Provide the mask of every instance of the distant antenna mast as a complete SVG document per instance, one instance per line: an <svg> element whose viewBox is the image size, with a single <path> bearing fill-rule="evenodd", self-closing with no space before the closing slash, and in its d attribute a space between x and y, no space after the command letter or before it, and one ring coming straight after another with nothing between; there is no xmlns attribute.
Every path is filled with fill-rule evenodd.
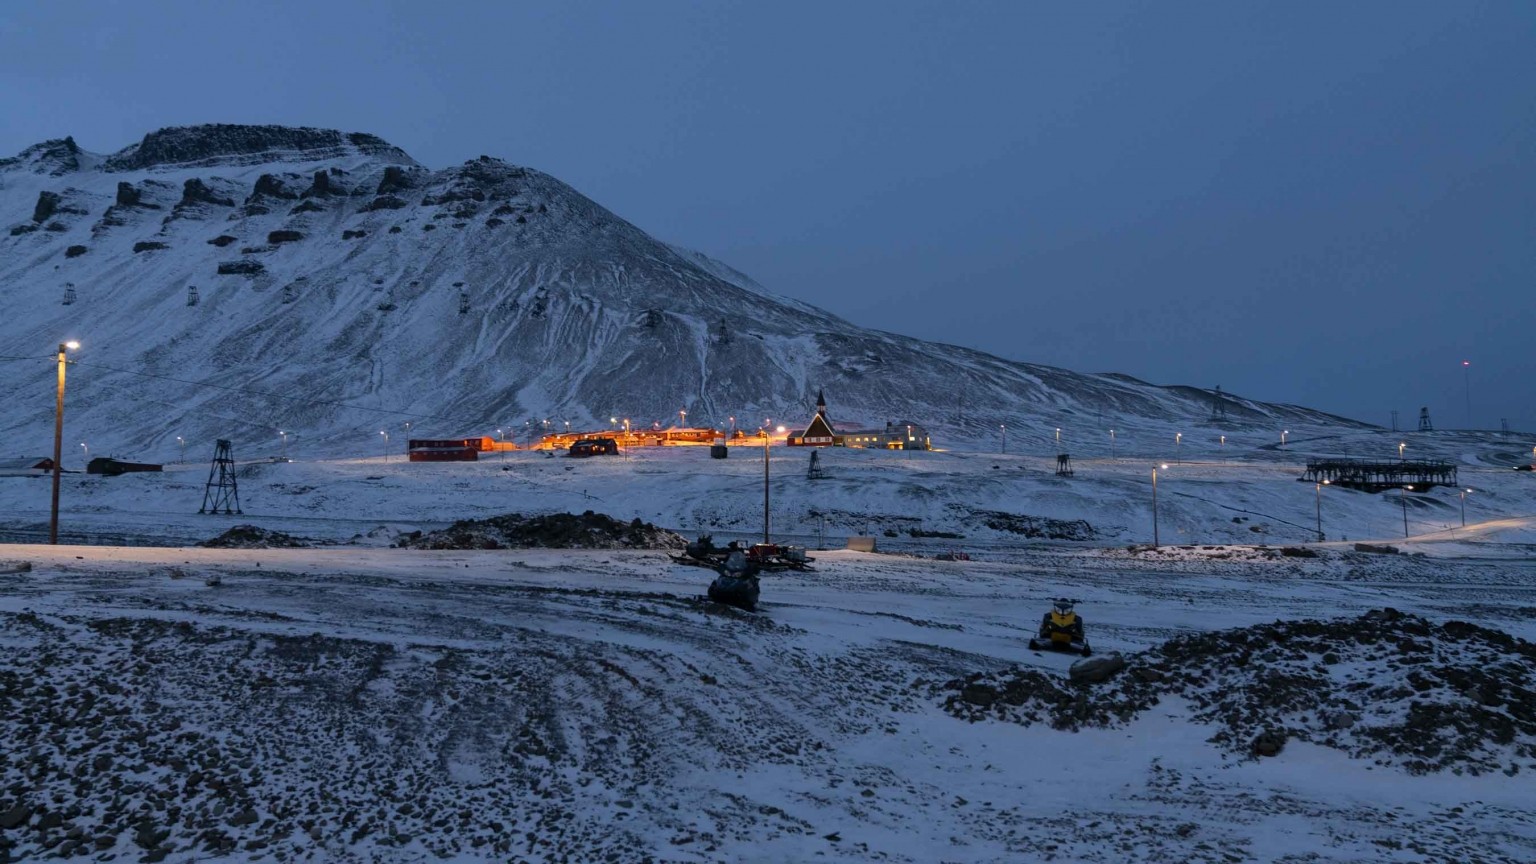
<svg viewBox="0 0 1536 864"><path fill-rule="evenodd" d="M1225 399L1224 399L1221 386L1218 385L1214 388L1212 406L1212 410L1210 418L1211 421L1223 421L1227 419Z"/></svg>
<svg viewBox="0 0 1536 864"><path fill-rule="evenodd" d="M1399 412L1396 410L1391 410L1391 428L1393 432L1399 431Z"/></svg>
<svg viewBox="0 0 1536 864"><path fill-rule="evenodd" d="M1430 418L1429 409L1426 407L1421 407L1419 422L1418 431L1423 432L1433 431L1432 423Z"/></svg>
<svg viewBox="0 0 1536 864"><path fill-rule="evenodd" d="M1501 424L1501 433L1502 437L1507 438L1509 435L1509 422L1507 418L1501 418L1500 422Z"/></svg>
<svg viewBox="0 0 1536 864"><path fill-rule="evenodd" d="M191 307L199 305L200 299L199 293L196 287L189 285L186 301L186 306Z"/></svg>
<svg viewBox="0 0 1536 864"><path fill-rule="evenodd" d="M77 297L76 291L73 283L66 283L61 304L66 306L71 305L76 301Z"/></svg>
<svg viewBox="0 0 1536 864"><path fill-rule="evenodd" d="M228 439L218 439L208 481L205 487L205 496L199 513L226 514L241 514L236 476L233 469L232 446Z"/></svg>

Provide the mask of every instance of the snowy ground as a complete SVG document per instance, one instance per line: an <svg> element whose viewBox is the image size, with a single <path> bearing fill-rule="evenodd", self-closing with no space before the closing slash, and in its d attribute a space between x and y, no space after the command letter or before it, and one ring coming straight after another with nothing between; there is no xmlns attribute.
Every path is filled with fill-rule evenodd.
<svg viewBox="0 0 1536 864"><path fill-rule="evenodd" d="M722 464L698 450L641 451L628 460L568 460L526 453L466 466L347 461L251 465L241 480L244 518L195 516L206 466L122 478L66 477L62 525L68 538L190 542L242 521L339 544L311 549L233 550L94 545L0 547L0 563L30 562L32 570L0 577L0 755L0 860L63 852L96 859L189 861L217 853L264 860L784 861L1531 861L1536 855L1530 763L1514 774L1417 774L1296 741L1274 759L1241 758L1207 741L1215 733L1175 699L1119 728L1068 733L992 720L965 722L943 711L938 684L1016 665L1064 674L1070 658L1033 654L1024 644L1049 596L1077 596L1097 652L1143 650L1178 634L1392 607L1440 622L1458 617L1536 641L1533 475L1497 465L1517 443L1446 440L1464 467L1469 530L1459 528L1459 498L1443 490L1409 502L1411 541L1404 543L1397 497L1323 490L1324 532L1352 540L1319 545L1320 558L1281 557L1274 549L1314 539L1315 489L1294 481L1301 453L1260 452L1159 472L1162 538L1213 547L1127 550L1150 538L1149 460L1082 461L1073 480L1057 480L1038 459L987 454L827 452L828 480L804 480L804 453L775 452L775 524L815 540L810 510L828 513L827 542L867 530L903 554L818 553L817 572L770 577L756 617L701 601L708 574L652 552L426 552L388 548L393 533L491 513L586 510L744 539L760 528L761 462L738 450ZM18 539L46 524L46 480L0 477L0 522ZM1088 522L1095 541L1035 541L992 527L977 512ZM1424 556L1355 553L1352 542L1369 538ZM971 562L915 557L953 548L974 553ZM964 538L912 538L908 527Z"/></svg>

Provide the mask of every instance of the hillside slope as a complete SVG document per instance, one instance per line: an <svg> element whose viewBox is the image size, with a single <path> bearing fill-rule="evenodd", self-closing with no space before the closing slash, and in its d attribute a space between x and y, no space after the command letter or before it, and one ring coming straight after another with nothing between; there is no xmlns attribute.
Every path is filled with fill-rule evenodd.
<svg viewBox="0 0 1536 864"><path fill-rule="evenodd" d="M342 448L410 420L417 435L492 434L497 427L526 430L547 418L605 425L612 415L665 424L685 408L691 421L804 419L818 389L825 389L837 421L874 422L900 417L927 423L949 441L993 435L1001 423L1018 430L1085 423L1181 426L1210 416L1210 398L1203 389L1155 387L1126 376L1082 374L861 328L807 305L772 296L726 265L660 242L549 175L484 156L444 170L429 170L376 136L305 128L212 125L159 130L112 156L89 153L68 138L43 142L0 164L0 292L11 315L0 352L16 359L0 387L14 407L0 422L5 431L45 444L52 426L52 365L46 358L62 337L84 343L70 377L69 434L106 449L163 451L176 437L265 439L281 428ZM1350 424L1347 420L1299 408L1228 398L1228 424L1235 428Z"/></svg>

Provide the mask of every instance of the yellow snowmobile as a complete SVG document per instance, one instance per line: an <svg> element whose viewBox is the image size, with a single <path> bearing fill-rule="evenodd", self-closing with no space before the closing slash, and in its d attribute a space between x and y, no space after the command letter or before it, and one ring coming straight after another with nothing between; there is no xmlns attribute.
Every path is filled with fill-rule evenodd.
<svg viewBox="0 0 1536 864"><path fill-rule="evenodd" d="M1075 599L1058 598L1053 601L1052 609L1043 616L1038 636L1028 640L1031 650L1042 650L1046 649L1075 652L1087 657L1091 654L1091 649L1085 637L1083 620L1074 610Z"/></svg>

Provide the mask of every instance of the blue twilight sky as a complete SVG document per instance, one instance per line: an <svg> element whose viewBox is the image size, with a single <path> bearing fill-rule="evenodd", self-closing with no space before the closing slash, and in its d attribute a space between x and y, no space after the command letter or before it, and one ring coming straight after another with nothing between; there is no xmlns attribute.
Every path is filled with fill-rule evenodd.
<svg viewBox="0 0 1536 864"><path fill-rule="evenodd" d="M722 258L778 292L807 300L864 325L980 348L1010 358L1224 389L1264 399L1302 403L1386 425L1394 408L1410 423L1426 404L1441 427L1466 426L1468 382L1475 426L1536 428L1536 3L1528 2L943 2L286 2L6 2L0 6L0 154L68 133L87 149L110 153L160 126L206 122L269 122L375 132L436 168L486 153L551 172L656 236Z"/></svg>

